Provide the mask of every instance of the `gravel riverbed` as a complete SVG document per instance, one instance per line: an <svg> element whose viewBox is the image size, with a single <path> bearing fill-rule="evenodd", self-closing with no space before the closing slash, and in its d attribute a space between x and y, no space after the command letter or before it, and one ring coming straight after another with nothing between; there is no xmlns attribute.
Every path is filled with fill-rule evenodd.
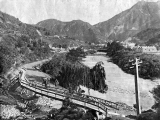
<svg viewBox="0 0 160 120"><path fill-rule="evenodd" d="M91 67L93 67L97 62L101 61L105 64L102 66L104 66L106 73L106 84L107 84L109 88L106 94L102 94L96 91L92 90L90 90L90 95L108 100L115 102L121 102L125 103L130 106L132 106L136 103L135 98L135 88L134 75L132 75L128 74L123 71L116 65L109 61L110 58L105 55L97 55L92 56L87 56L87 57L83 59L83 63L88 66ZM144 79L140 78L139 80L140 92L140 100L142 108L142 110L146 110L151 108L155 101L151 93L150 92L152 89L158 85L158 82L155 82L148 79ZM87 88L86 91L88 91ZM88 92L85 93L88 94Z"/></svg>

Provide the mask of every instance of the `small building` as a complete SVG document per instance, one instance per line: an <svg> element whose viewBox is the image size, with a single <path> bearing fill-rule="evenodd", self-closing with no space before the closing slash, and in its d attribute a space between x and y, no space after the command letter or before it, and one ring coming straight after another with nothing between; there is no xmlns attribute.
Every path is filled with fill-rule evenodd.
<svg viewBox="0 0 160 120"><path fill-rule="evenodd" d="M148 46L146 47L142 47L142 52L147 52L145 53L153 52L157 52L157 48L154 46Z"/></svg>

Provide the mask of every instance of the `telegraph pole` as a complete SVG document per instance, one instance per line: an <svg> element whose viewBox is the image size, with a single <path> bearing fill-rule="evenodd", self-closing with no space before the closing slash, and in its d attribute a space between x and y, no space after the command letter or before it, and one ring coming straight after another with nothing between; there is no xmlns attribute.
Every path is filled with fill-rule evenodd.
<svg viewBox="0 0 160 120"><path fill-rule="evenodd" d="M141 65L139 64L143 62L139 60L141 59L137 58L135 58L135 63L132 63L133 67L134 65L135 71L135 89L136 101L137 115L141 114L141 110L140 99L139 84L139 74L138 67ZM133 62L133 60L129 61L132 62ZM131 68L133 68L132 66Z"/></svg>

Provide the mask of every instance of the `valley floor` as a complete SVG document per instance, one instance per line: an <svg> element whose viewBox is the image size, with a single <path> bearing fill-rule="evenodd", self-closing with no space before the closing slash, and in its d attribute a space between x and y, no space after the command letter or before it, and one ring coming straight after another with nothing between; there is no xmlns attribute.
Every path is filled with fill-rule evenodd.
<svg viewBox="0 0 160 120"><path fill-rule="evenodd" d="M90 95L111 101L116 102L120 102L125 103L130 106L134 106L132 105L136 103L135 101L134 82L134 76L126 73L122 71L119 67L111 62L109 62L109 58L107 56L103 55L96 55L92 56L87 56L87 57L83 59L83 63L88 66L91 67L93 67L97 62L101 61L105 64L102 66L104 66L106 73L106 82L109 88L106 94L99 93L98 91L90 90ZM158 83L159 82L154 82L150 80L140 79L140 87L141 99L140 97L141 102L142 110L146 110L151 108L151 107L154 103L154 99L152 95L149 91L151 91ZM50 77L50 76L42 72L36 70L32 67L38 64L40 64L46 61L47 60L42 60L44 61L40 61L32 63L27 64L22 67L24 67L28 69L27 71L27 75L29 76L42 77ZM52 103L52 105L51 104L48 106L52 106L53 108L58 108L63 104L59 102L54 100L53 101L49 99L45 98L45 99L40 98L37 103L38 104L40 105L46 103ZM89 94L88 91L88 89L82 86L83 88L86 92L85 94ZM16 70L14 74L17 74L18 70L17 71ZM46 102L46 100L48 100L51 102Z"/></svg>

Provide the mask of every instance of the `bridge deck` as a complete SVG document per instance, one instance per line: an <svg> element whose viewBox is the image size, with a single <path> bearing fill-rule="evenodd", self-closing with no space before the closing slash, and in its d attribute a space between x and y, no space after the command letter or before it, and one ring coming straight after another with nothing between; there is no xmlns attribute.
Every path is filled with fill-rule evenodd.
<svg viewBox="0 0 160 120"><path fill-rule="evenodd" d="M25 76L22 70L22 73L20 77L20 82L21 86L22 86L32 91L45 96L52 98L57 99L61 101L65 101L63 100L67 97L69 97L73 103L78 105L84 107L96 110L96 111L103 112L101 113L106 114L107 110L108 109L112 108L115 109L119 110L118 109L118 104L115 103L110 101L105 100L91 96L86 95L82 94L84 95L75 94L77 93L72 94L67 91L69 90L65 90L60 88L60 90L58 87L54 87L48 86L46 89L43 85L42 87L42 84L38 84L33 82L29 82L29 81Z"/></svg>

